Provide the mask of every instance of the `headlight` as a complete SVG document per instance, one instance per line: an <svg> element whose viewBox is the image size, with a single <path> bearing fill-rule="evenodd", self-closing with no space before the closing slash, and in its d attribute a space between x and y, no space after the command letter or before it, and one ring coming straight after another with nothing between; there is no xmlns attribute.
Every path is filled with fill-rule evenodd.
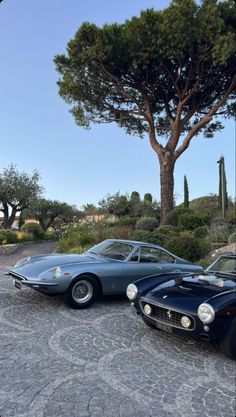
<svg viewBox="0 0 236 417"><path fill-rule="evenodd" d="M61 268L59 265L55 270L54 274L55 278L60 278L61 274Z"/></svg>
<svg viewBox="0 0 236 417"><path fill-rule="evenodd" d="M189 317L185 316L182 316L181 319L181 323L184 328L189 328L191 325L191 319L190 321Z"/></svg>
<svg viewBox="0 0 236 417"><path fill-rule="evenodd" d="M129 299L129 300L133 300L137 297L138 291L138 290L135 284L129 284L126 291L126 294Z"/></svg>
<svg viewBox="0 0 236 417"><path fill-rule="evenodd" d="M215 312L213 308L210 304L206 303L204 303L200 305L198 309L198 316L200 320L204 323L210 323L214 320L215 316Z"/></svg>
<svg viewBox="0 0 236 417"><path fill-rule="evenodd" d="M146 315L150 315L152 311L152 309L150 305L149 304L145 304L144 309L144 311Z"/></svg>

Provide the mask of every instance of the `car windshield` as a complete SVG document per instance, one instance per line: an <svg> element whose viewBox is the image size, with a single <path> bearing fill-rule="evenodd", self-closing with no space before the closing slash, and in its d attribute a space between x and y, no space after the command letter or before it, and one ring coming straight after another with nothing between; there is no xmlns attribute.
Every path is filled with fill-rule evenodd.
<svg viewBox="0 0 236 417"><path fill-rule="evenodd" d="M86 252L89 253L94 254L108 258L113 259L119 260L123 260L124 261L129 255L134 248L132 245L124 242L106 241L104 241L94 246Z"/></svg>
<svg viewBox="0 0 236 417"><path fill-rule="evenodd" d="M229 275L236 278L236 258L234 257L222 257L217 260L217 261L207 268L206 272L209 272L217 274L217 273L225 275Z"/></svg>

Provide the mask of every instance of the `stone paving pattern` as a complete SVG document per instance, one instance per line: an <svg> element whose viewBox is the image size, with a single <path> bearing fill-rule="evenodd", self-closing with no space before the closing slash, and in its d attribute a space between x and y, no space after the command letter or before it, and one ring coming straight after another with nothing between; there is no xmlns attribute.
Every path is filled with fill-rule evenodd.
<svg viewBox="0 0 236 417"><path fill-rule="evenodd" d="M12 278L3 274L17 259L35 252L49 252L55 248L52 243L24 247L9 256L0 256L0 417L202 417L235 417L235 362L223 356L215 345L182 340L170 335L148 328L130 305L126 297L104 298L86 310L73 310L66 306L62 296L47 296L26 288L20 291L13 287Z"/></svg>

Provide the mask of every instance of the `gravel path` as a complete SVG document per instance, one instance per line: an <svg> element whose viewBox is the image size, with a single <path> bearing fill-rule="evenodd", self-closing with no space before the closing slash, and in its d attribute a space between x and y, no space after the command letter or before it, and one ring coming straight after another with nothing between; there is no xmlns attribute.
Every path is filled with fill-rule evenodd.
<svg viewBox="0 0 236 417"><path fill-rule="evenodd" d="M188 342L165 333L148 328L136 314L125 297L102 299L86 310L72 310L66 306L62 297L49 297L27 288L20 291L13 287L12 278L3 273L19 259L36 253L54 252L55 244L50 242L19 247L14 254L0 257L0 417L207 417L235 417L235 362L228 359L221 354L216 346L202 343Z"/></svg>

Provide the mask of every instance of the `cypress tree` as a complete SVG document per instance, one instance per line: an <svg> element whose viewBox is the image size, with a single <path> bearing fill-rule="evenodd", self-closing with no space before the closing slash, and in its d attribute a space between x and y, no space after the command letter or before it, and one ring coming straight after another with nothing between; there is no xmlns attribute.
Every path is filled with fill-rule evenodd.
<svg viewBox="0 0 236 417"><path fill-rule="evenodd" d="M223 209L222 210L222 214L223 218L224 218L226 214L226 210L228 209L228 202L227 185L225 169L224 157L222 156L221 156L218 162L219 164L219 195L218 199L219 203L219 208Z"/></svg>
<svg viewBox="0 0 236 417"><path fill-rule="evenodd" d="M185 208L189 208L189 192L187 178L185 174L184 179L184 206Z"/></svg>
<svg viewBox="0 0 236 417"><path fill-rule="evenodd" d="M144 201L150 203L152 203L153 199L152 195L149 193L145 193L144 197Z"/></svg>

